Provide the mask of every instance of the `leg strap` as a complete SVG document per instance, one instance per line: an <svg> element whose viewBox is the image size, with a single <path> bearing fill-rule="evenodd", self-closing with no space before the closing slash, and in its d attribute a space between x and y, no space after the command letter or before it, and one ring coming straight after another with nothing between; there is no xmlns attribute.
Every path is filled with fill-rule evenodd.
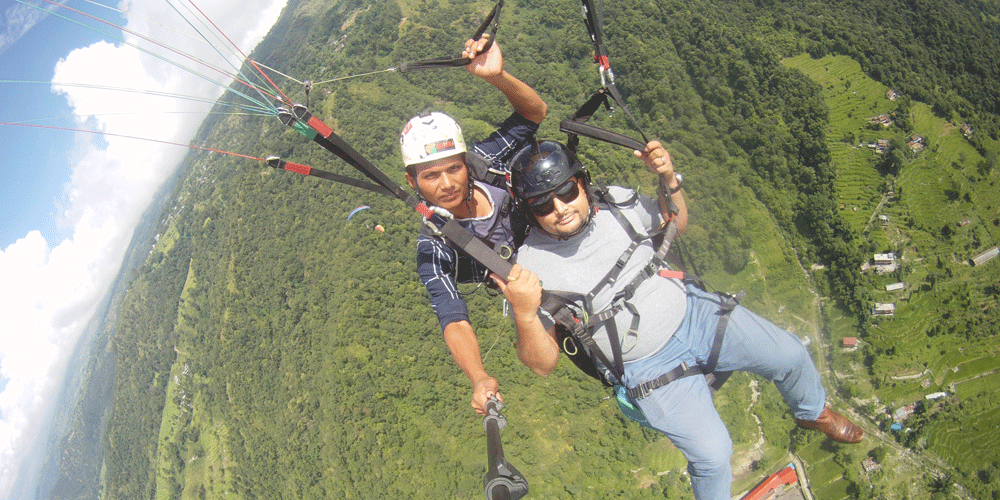
<svg viewBox="0 0 1000 500"><path fill-rule="evenodd" d="M647 381L627 390L628 396L637 400L645 397L654 390L681 378L704 373L700 367L696 366L691 367L684 363L681 364L668 372L653 380Z"/></svg>
<svg viewBox="0 0 1000 500"><path fill-rule="evenodd" d="M728 294L722 295L723 300L718 313L720 317L718 323L716 330L711 353L705 367L706 379L713 390L718 391L728 379L732 372L716 372L716 368L721 351L723 341L731 313L740 302L745 295L745 291L741 291L736 295Z"/></svg>

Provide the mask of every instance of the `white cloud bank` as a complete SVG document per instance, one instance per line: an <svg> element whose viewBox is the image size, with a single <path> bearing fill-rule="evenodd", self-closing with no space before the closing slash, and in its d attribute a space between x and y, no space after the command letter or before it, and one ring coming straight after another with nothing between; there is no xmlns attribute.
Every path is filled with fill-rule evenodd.
<svg viewBox="0 0 1000 500"><path fill-rule="evenodd" d="M62 216L73 231L72 237L52 245L36 230L0 251L0 485L0 498L14 498L14 484L34 487L35 479L18 476L37 470L37 466L22 463L32 450L45 445L39 422L46 422L55 404L73 404L54 401L70 355L86 325L117 274L135 226L152 196L187 151L182 148L116 137L79 135L72 157L72 175L67 184ZM74 110L78 123L66 125L78 128L85 125L112 134L121 134L188 143L205 115L160 113L175 111L208 113L210 105L141 94L66 87L52 89L64 95ZM123 44L99 43L73 51L57 64L53 81L95 84L217 98L223 89L168 63ZM286 0L214 0L198 6L246 53L256 45L275 21ZM179 30L190 29L167 4L159 2L124 2L129 15L128 28L228 69L212 48L192 38L164 29L161 24ZM187 67L196 67L190 60L168 56ZM132 42L149 47L148 43L129 37ZM108 114L142 110L139 114ZM199 66L198 73L211 72Z"/></svg>

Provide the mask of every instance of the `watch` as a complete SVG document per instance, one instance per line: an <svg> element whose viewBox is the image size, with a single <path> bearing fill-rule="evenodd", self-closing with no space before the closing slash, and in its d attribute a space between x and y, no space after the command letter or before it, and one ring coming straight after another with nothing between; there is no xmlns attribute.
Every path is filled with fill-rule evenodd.
<svg viewBox="0 0 1000 500"><path fill-rule="evenodd" d="M675 188L669 188L664 178L660 175L660 191L668 195L672 195L676 193L682 188L683 178L682 174L674 172L674 176L678 184Z"/></svg>

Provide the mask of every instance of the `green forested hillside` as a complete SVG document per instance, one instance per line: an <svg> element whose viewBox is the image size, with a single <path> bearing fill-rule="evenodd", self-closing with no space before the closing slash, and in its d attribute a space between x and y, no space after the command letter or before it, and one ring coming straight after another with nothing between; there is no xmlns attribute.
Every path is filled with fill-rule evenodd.
<svg viewBox="0 0 1000 500"><path fill-rule="evenodd" d="M115 408L107 432L104 498L375 498L402 497L479 498L486 459L482 422L469 407L469 384L453 362L416 276L414 258L417 215L396 200L206 152L196 152L185 162L182 181L150 255L124 298L116 341ZM683 246L716 288L750 291L746 304L811 342L820 371L852 369L858 378L881 378L878 361L839 358L829 341L843 330L869 334L872 293L859 267L880 244L840 210L838 162L831 161L831 109L823 86L801 70L781 64L783 56L836 53L855 58L869 75L933 106L938 114L962 113L987 138L997 133L996 6L983 3L893 2L862 8L851 3L607 1L606 34L620 86L648 130L665 141L685 179L692 219ZM548 378L535 377L515 359L512 326L500 313L500 301L481 290L469 297L488 369L501 383L510 424L503 434L507 457L528 478L533 498L690 498L682 458L664 438L623 419L601 388L566 362ZM251 57L297 78L317 81L396 66L403 61L455 54L492 4L441 1L291 0L278 23ZM510 111L501 93L459 69L374 76L315 86L310 95L311 111L401 183L397 133L407 118L430 106L458 117L469 140L485 137ZM736 375L716 397L736 446L734 494L751 487L766 470L787 464L790 445L809 461L808 470L824 477L819 500L862 497L872 490L857 464L881 442L844 448L797 430L771 384ZM531 84L550 105L541 136L561 139L556 127L600 85L577 2L507 2L499 38L509 71ZM198 142L261 156L271 155L355 176L349 167L275 120L217 114L203 126ZM584 141L581 156L597 175L651 192L653 179L627 151ZM929 468L905 468L910 490L883 489L886 498L929 498L933 488L923 475L952 470L936 462ZM961 476L995 493L997 467ZM995 172L995 152L986 139L975 139L987 177ZM856 395L833 376L828 381L832 399ZM627 123L618 111L597 121L628 132ZM305 100L301 86L277 80L294 99ZM347 222L347 214L361 203L373 207ZM976 44L943 44L954 37L976 38Z"/></svg>

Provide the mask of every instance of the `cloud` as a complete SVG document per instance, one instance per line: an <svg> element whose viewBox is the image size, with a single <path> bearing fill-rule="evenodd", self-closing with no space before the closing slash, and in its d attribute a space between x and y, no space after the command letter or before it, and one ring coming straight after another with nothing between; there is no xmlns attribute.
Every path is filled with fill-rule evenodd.
<svg viewBox="0 0 1000 500"><path fill-rule="evenodd" d="M75 141L71 176L66 185L66 199L61 201L63 223L74 229L71 237L53 245L34 230L0 252L0 387L0 498L15 498L14 486L32 488L35 481L18 473L38 469L20 462L31 450L44 445L46 430L31 426L49 418L67 363L85 327L118 272L134 228L153 195L184 155L187 149L106 135L79 134ZM55 87L73 109L77 123L66 126L182 143L190 141L211 105L132 92L112 92L92 88ZM73 51L57 63L53 81L92 84L215 98L223 92L220 87L126 44L100 42ZM286 0L203 1L205 13L247 53L272 26ZM127 27L222 67L231 67L207 44L164 28L163 24L179 30L189 28L173 9L159 2L133 2ZM176 55L163 55L207 75L211 71ZM129 41L163 54L164 50L128 34ZM7 37L0 39L0 50L12 41ZM11 29L11 8L8 12L7 34ZM21 26L30 24L26 17Z"/></svg>
<svg viewBox="0 0 1000 500"><path fill-rule="evenodd" d="M56 7L36 0L30 4L40 6L36 8L20 3L15 3L3 14L4 22L0 30L0 54L3 54L8 47L16 42L35 26L38 22L45 18ZM65 4L67 0L63 0L57 3Z"/></svg>

